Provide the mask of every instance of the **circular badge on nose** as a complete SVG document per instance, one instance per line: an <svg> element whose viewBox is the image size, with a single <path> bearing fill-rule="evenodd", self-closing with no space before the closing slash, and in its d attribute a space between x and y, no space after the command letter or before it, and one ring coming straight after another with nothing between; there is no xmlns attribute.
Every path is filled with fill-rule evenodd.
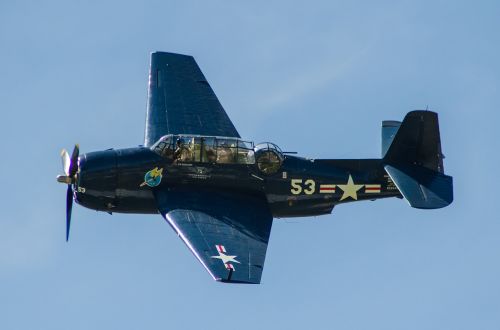
<svg viewBox="0 0 500 330"><path fill-rule="evenodd" d="M159 185L161 183L162 177L163 168L161 168L155 167L155 168L147 172L144 176L144 182L140 184L140 188L141 187L146 185L150 187L155 187Z"/></svg>

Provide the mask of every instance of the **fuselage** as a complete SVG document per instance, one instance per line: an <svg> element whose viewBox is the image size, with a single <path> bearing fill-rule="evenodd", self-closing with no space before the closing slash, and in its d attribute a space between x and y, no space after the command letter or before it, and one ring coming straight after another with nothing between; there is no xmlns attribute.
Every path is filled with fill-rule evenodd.
<svg viewBox="0 0 500 330"><path fill-rule="evenodd" d="M166 147L159 148L161 141L151 148L145 147L99 151L81 155L79 159L79 171L75 185L75 200L83 206L99 211L129 213L159 213L154 193L155 189L165 189L183 186L212 191L237 192L252 195L264 195L274 217L291 217L329 214L335 205L348 202L401 196L398 190L386 173L380 159L339 160L321 159L308 159L284 154L273 144L258 145L256 148L239 142L222 144L223 138L205 137L189 137L191 144L182 146L179 142L175 145L173 141L180 141L179 137L172 136L164 140Z"/></svg>

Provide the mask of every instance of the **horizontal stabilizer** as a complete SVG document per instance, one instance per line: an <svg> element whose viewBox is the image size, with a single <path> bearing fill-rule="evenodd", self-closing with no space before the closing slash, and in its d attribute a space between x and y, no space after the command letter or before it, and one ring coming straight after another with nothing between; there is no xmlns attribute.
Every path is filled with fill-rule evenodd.
<svg viewBox="0 0 500 330"><path fill-rule="evenodd" d="M397 168L388 164L384 168L401 193L413 208L428 209L433 209L445 207L452 203L453 199L453 182L452 177L439 172L430 170L424 167L412 165L399 165Z"/></svg>

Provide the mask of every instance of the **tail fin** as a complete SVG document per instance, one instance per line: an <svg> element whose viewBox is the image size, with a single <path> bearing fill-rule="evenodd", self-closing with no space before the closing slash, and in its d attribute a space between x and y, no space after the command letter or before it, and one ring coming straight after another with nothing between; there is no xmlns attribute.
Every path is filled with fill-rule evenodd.
<svg viewBox="0 0 500 330"><path fill-rule="evenodd" d="M442 155L438 120L437 114L430 111L413 111L408 113L399 127L395 124L383 126L383 152L385 143L390 143L383 158L384 168L398 188L401 193L407 200L411 206L416 208L431 209L445 207L453 202L453 188L452 177L444 174L443 160L444 156ZM394 135L391 144L390 140L391 135ZM397 131L395 134L388 134ZM392 123L387 121L383 123Z"/></svg>

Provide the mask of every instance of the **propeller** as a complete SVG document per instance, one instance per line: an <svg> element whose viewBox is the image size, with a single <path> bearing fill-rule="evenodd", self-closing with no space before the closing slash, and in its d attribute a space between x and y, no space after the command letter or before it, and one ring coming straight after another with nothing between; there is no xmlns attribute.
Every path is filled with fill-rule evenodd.
<svg viewBox="0 0 500 330"><path fill-rule="evenodd" d="M78 168L79 145L77 143L73 150L71 158L68 153L64 148L61 152L62 163L63 167L64 175L57 175L57 181L68 185L67 189L66 200L66 242L69 238L69 234L73 201L73 188L76 183Z"/></svg>

